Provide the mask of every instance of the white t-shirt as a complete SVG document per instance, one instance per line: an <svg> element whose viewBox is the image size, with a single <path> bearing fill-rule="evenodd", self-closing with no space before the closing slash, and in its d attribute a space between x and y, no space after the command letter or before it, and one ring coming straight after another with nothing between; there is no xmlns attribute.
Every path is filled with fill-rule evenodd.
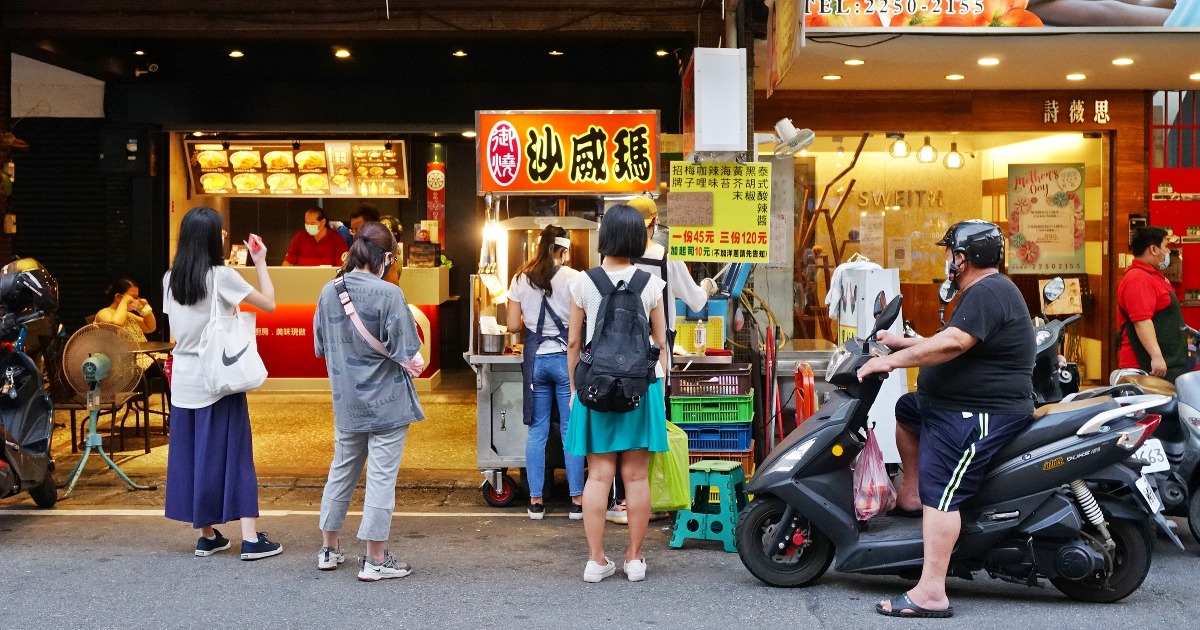
<svg viewBox="0 0 1200 630"><path fill-rule="evenodd" d="M693 280L685 264L680 260L668 259L667 263L668 281L668 302L665 306L664 315L667 330L671 331L675 330L676 319L675 298L679 298L694 311L700 311L707 303L708 293ZM662 245L650 241L644 254L645 259L660 260L667 255ZM638 264L639 268L646 270L656 277L660 277L661 270L658 266Z"/></svg>
<svg viewBox="0 0 1200 630"><path fill-rule="evenodd" d="M529 281L527 275L523 273L514 279L509 289L509 300L521 304L521 310L526 329L533 329L537 327L544 295L542 290L532 285ZM570 313L571 281L580 274L576 269L564 266L559 268L551 280L552 291L549 300L549 308L562 320L564 327L568 325ZM548 354L566 351L566 346L554 340L544 340L537 350L537 354ZM547 314L544 321L543 334L551 337L560 333L563 339L567 340L567 330L559 331L552 318Z"/></svg>
<svg viewBox="0 0 1200 630"><path fill-rule="evenodd" d="M592 280L585 274L581 273L571 282L571 294L574 301L585 313L586 325L586 333L584 339L584 346L592 339L602 297ZM665 284L663 280L652 275L641 293L642 303L647 315L662 301L662 294ZM632 266L617 272L606 272L614 286L620 281L630 281L638 267ZM656 363L656 372L659 377L664 377L661 363ZM664 348L661 352L670 352L670 348Z"/></svg>
<svg viewBox="0 0 1200 630"><path fill-rule="evenodd" d="M214 266L206 282L206 294L204 299L193 305L185 306L175 301L169 287L171 272L166 273L163 280L163 312L169 316L170 332L176 344L172 354L174 358L171 382L171 401L174 406L189 409L199 409L212 405L222 397L215 395L205 386L199 356L199 345L202 331L210 320L211 302L213 295L213 278L217 280L219 302L218 308L227 311L237 309L242 300L253 291L253 287L234 270L224 266Z"/></svg>

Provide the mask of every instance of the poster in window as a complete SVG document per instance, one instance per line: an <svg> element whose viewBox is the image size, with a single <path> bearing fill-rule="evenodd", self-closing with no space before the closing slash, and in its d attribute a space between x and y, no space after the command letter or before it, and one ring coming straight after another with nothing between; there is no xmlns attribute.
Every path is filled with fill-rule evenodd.
<svg viewBox="0 0 1200 630"><path fill-rule="evenodd" d="M1007 261L1009 274L1072 274L1085 273L1084 163L1066 164L1013 164L1009 166L1008 183Z"/></svg>

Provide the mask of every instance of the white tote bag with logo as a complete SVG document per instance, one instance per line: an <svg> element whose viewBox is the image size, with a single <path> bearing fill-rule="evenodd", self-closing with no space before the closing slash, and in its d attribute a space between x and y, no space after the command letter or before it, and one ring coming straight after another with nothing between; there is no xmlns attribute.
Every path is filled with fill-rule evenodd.
<svg viewBox="0 0 1200 630"><path fill-rule="evenodd" d="M257 349L255 334L256 313L242 311L235 306L232 312L223 312L219 305L218 279L221 271L214 267L211 299L210 320L202 332L199 347L199 353L206 385L214 395L220 396L253 390L261 386L267 378L268 373Z"/></svg>

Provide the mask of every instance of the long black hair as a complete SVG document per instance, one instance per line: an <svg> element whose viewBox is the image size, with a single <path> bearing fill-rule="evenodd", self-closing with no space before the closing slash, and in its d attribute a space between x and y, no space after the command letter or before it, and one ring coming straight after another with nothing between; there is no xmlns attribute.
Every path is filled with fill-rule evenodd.
<svg viewBox="0 0 1200 630"><path fill-rule="evenodd" d="M115 295L127 293L131 288L137 288L138 286L134 281L128 278L118 278L106 286L104 290L105 301L103 303L106 307L112 304Z"/></svg>
<svg viewBox="0 0 1200 630"><path fill-rule="evenodd" d="M567 238L567 233L565 229L556 225L549 225L544 228L540 236L536 256L524 264L514 276L519 277L523 272L531 285L542 290L547 297L552 296L552 288L551 283L552 273L556 265L556 256L567 248L555 243L555 238Z"/></svg>
<svg viewBox="0 0 1200 630"><path fill-rule="evenodd" d="M171 269L169 288L173 299L180 304L186 306L198 303L207 297L207 277L211 268L224 265L222 239L223 219L214 209L207 207L195 207L188 211L182 220L176 252Z"/></svg>
<svg viewBox="0 0 1200 630"><path fill-rule="evenodd" d="M641 212L629 205L615 205L607 210L601 220L598 239L598 250L601 256L631 259L642 257L645 252L647 240L647 231Z"/></svg>
<svg viewBox="0 0 1200 630"><path fill-rule="evenodd" d="M383 268L386 253L396 253L396 241L389 229L379 222L373 221L368 221L359 228L350 246L347 257L342 269L343 274L362 267L367 267L372 273L380 274Z"/></svg>

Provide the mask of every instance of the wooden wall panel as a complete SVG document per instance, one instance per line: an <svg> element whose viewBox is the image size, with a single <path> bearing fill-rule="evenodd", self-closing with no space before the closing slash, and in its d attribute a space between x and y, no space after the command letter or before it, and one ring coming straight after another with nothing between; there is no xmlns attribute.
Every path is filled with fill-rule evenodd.
<svg viewBox="0 0 1200 630"><path fill-rule="evenodd" d="M1088 221L1088 236L1106 243L1104 277L1091 279L1093 312L1074 331L1103 342L1106 356L1105 374L1115 365L1115 350L1108 339L1115 320L1115 287L1123 271L1117 268L1118 254L1128 251L1128 216L1146 212L1148 176L1146 143L1150 93L1142 91L1108 91L1063 89L1051 91L919 91L897 92L867 91L777 91L768 100L762 91L755 93L755 130L770 131L776 121L786 116L820 134L851 131L1006 132L1101 132L1109 169L1100 175L1110 192L1104 207L1105 217L1099 224ZM937 304L935 286L906 285L906 315L921 327L923 321L936 322ZM1084 121L1071 124L1068 113L1072 100L1085 101ZM1059 110L1056 124L1045 122L1045 101L1057 101ZM1108 122L1096 122L1094 116L1095 101L1108 101Z"/></svg>

